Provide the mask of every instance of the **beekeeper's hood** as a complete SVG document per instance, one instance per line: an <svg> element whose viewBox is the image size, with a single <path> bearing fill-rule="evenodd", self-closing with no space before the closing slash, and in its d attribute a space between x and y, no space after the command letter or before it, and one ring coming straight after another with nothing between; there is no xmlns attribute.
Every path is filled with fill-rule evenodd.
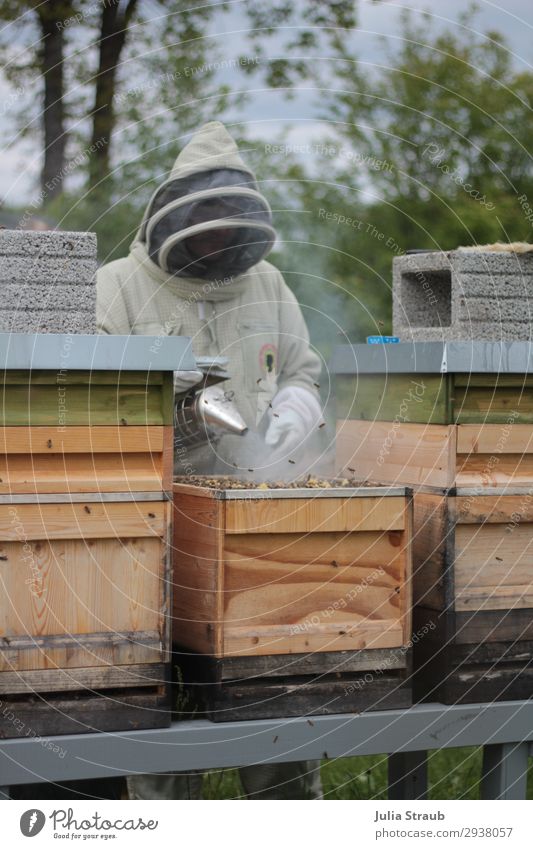
<svg viewBox="0 0 533 849"><path fill-rule="evenodd" d="M222 279L242 274L265 257L272 248L275 238L270 207L258 189L254 175L241 159L235 143L221 122L210 122L202 127L179 154L169 177L154 193L148 205L136 242L141 242L152 261L167 274L209 280Z"/></svg>

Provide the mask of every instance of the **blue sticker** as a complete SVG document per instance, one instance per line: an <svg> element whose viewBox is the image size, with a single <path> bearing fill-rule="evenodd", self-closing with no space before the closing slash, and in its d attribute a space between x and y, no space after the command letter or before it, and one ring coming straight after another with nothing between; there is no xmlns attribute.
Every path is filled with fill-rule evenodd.
<svg viewBox="0 0 533 849"><path fill-rule="evenodd" d="M401 338L394 336L370 336L366 338L367 344L386 344L399 343Z"/></svg>

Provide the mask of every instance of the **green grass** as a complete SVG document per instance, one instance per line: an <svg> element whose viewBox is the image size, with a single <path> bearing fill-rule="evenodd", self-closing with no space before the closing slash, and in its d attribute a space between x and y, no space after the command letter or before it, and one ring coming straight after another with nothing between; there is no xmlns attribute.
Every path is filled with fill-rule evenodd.
<svg viewBox="0 0 533 849"><path fill-rule="evenodd" d="M387 799L387 759L384 755L322 761L322 777L325 799L330 800L359 799ZM430 799L439 800L449 799L470 800L480 799L479 790L481 772L482 752L480 747L438 750L429 754ZM236 799L243 796L237 770L210 771L204 779L204 795L206 799ZM533 763L528 774L528 799L533 799Z"/></svg>

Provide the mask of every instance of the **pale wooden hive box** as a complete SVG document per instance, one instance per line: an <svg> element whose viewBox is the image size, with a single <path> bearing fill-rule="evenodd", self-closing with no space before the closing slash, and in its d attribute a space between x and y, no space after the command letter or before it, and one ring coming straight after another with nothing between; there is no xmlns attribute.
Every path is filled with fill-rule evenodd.
<svg viewBox="0 0 533 849"><path fill-rule="evenodd" d="M218 721L351 712L355 710L408 707L411 703L411 495L405 488L214 489L174 483L173 636L185 689L195 703L195 715Z"/></svg>
<svg viewBox="0 0 533 849"><path fill-rule="evenodd" d="M335 377L337 416L336 468L340 474L348 467L355 468L358 478L378 483L449 489L455 487L501 487L510 485L533 485L533 364L528 343L433 343L341 346L331 364Z"/></svg>
<svg viewBox="0 0 533 849"><path fill-rule="evenodd" d="M0 693L4 706L12 707L0 717L0 736L24 736L30 729L42 735L169 725L168 677L170 654L170 551L172 458L173 365L181 358L194 364L185 339L166 340L157 357L149 352L150 337L67 336L0 334L0 349L5 361L0 412L0 578L3 590L0 611Z"/></svg>
<svg viewBox="0 0 533 849"><path fill-rule="evenodd" d="M291 490L216 490L174 483L174 606L173 638L179 645L220 658L238 656L389 648L407 645L410 632L410 496L403 490Z"/></svg>

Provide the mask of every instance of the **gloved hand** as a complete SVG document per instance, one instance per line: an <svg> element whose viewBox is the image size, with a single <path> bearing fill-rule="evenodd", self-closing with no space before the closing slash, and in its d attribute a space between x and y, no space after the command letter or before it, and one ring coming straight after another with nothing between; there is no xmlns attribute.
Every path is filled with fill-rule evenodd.
<svg viewBox="0 0 533 849"><path fill-rule="evenodd" d="M287 453L297 448L314 429L318 427L322 419L322 410L317 396L309 390L299 386L286 386L277 393L272 402L271 421L265 436L266 445L275 449L277 453Z"/></svg>
<svg viewBox="0 0 533 849"><path fill-rule="evenodd" d="M187 392L197 384L201 382L204 376L202 371L196 370L192 370L190 371L174 371L174 394L177 395L183 394Z"/></svg>

